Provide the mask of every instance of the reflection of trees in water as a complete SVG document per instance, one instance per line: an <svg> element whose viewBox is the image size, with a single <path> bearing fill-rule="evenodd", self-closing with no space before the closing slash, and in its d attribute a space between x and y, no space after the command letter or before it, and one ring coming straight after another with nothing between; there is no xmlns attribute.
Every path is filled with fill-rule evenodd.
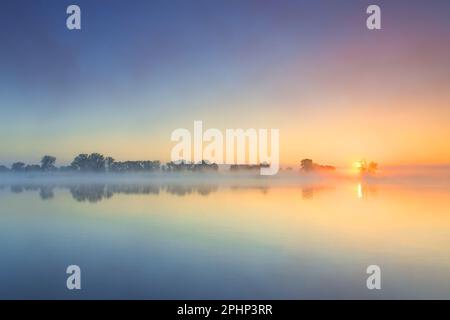
<svg viewBox="0 0 450 320"><path fill-rule="evenodd" d="M231 190L239 191L240 190L249 190L247 189L257 190L261 191L263 194L267 194L269 189L269 187L267 186L230 186Z"/></svg>
<svg viewBox="0 0 450 320"><path fill-rule="evenodd" d="M113 194L115 193L128 194L156 194L156 195L160 193L160 186L156 185L141 185L135 184L137 185L131 184L127 185L119 184L113 184L111 185L107 185L107 190Z"/></svg>
<svg viewBox="0 0 450 320"><path fill-rule="evenodd" d="M213 192L216 192L218 190L218 186L198 186L196 192L201 195L204 196L206 196Z"/></svg>
<svg viewBox="0 0 450 320"><path fill-rule="evenodd" d="M46 200L54 198L54 188L61 188L68 189L75 200L81 202L88 202L95 203L112 197L116 194L123 194L128 195L132 194L145 195L158 195L162 192L179 196L185 196L193 194L198 194L203 196L207 196L214 192L218 192L219 184L188 184L170 183L154 184L143 183L139 184L123 183L87 183L75 184L14 184L9 186L12 193L21 193L25 191L38 191L41 199ZM302 199L312 199L319 193L336 188L327 186L308 185L301 187ZM266 186L247 185L245 186L233 185L228 187L235 191L252 189L259 190L264 194L268 193L270 186ZM365 184L360 187L359 191L365 198L368 194L375 195L377 191L375 186ZM8 185L0 185L0 189L4 187Z"/></svg>
<svg viewBox="0 0 450 320"><path fill-rule="evenodd" d="M54 196L53 187L51 186L41 186L39 194L41 199L44 200L52 199Z"/></svg>
<svg viewBox="0 0 450 320"><path fill-rule="evenodd" d="M313 199L316 194L317 196L317 194L325 191L334 189L334 188L327 186L313 186L309 185L311 186L306 186L302 188L302 199L308 200Z"/></svg>
<svg viewBox="0 0 450 320"><path fill-rule="evenodd" d="M53 190L54 186L50 185L45 185L25 184L17 184L9 186L12 193L21 193L25 191L38 191L40 195L40 197L44 200L53 198L54 196ZM1 189L5 186L0 186Z"/></svg>
<svg viewBox="0 0 450 320"><path fill-rule="evenodd" d="M122 184L118 183L114 184L98 183L86 183L84 184L14 184L9 186L12 193L21 193L25 191L38 191L41 199L46 200L54 198L54 188L61 188L68 189L74 199L80 202L88 202L95 203L105 199L109 199L115 194L126 194L157 195L164 191L178 196L184 196L196 193L205 196L218 190L218 185L203 185L159 184ZM0 185L0 189L5 188L7 185Z"/></svg>
<svg viewBox="0 0 450 320"><path fill-rule="evenodd" d="M184 196L192 194L197 193L201 195L206 196L213 192L217 191L218 187L219 186L205 185L201 185L197 186L193 185L166 185L164 190L168 193L180 196Z"/></svg>
<svg viewBox="0 0 450 320"><path fill-rule="evenodd" d="M14 193L22 193L24 191L24 187L21 185L12 185L10 188L11 192Z"/></svg>
<svg viewBox="0 0 450 320"><path fill-rule="evenodd" d="M110 198L115 194L127 194L158 195L163 189L168 193L183 196L195 193L203 195L207 195L219 188L216 186L211 186L203 185L199 186L185 185L159 185L133 184L91 185L87 184L85 185L81 185L71 186L70 189L73 197L78 201L82 201L97 202L106 198Z"/></svg>
<svg viewBox="0 0 450 320"><path fill-rule="evenodd" d="M84 184L79 185L72 185L69 187L73 198L78 201L83 202L87 201L94 203L99 201L103 199L112 197L112 194L107 191L105 184Z"/></svg>
<svg viewBox="0 0 450 320"><path fill-rule="evenodd" d="M305 187L307 188L302 188L302 198L305 199L313 199L314 195L314 188L310 187Z"/></svg>

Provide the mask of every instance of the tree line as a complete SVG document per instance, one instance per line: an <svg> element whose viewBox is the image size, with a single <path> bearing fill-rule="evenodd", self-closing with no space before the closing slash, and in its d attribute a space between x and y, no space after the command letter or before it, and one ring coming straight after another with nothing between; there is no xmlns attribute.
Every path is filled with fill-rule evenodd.
<svg viewBox="0 0 450 320"><path fill-rule="evenodd" d="M69 166L56 167L56 157L48 155L43 156L39 164L34 164L28 165L22 162L16 162L12 164L10 168L0 164L0 172L99 172L115 172L119 173L132 172L153 172L158 171L171 172L192 171L197 172L214 171L218 171L219 165L203 160L197 163L193 163L185 161L169 162L163 165L158 160L154 161L150 160L138 161L116 161L114 158L97 153L80 154L75 157ZM335 171L335 166L317 164L310 159L303 159L300 163L301 171L306 172L329 171ZM361 174L374 174L378 168L378 164L374 162L367 163L365 160L361 160L358 169ZM239 164L230 166L230 171L245 171L258 169L268 164L253 165Z"/></svg>
<svg viewBox="0 0 450 320"><path fill-rule="evenodd" d="M218 165L214 163L212 164L204 160L196 164L183 161L179 162L170 162L162 166L160 161L145 160L143 161L116 161L114 158L97 153L90 154L78 154L73 160L70 165L57 167L56 164L56 157L47 155L42 158L39 164L26 164L22 162L16 162L12 164L10 168L0 164L0 172L143 172L166 171L203 171L207 170L214 171L218 171Z"/></svg>
<svg viewBox="0 0 450 320"><path fill-rule="evenodd" d="M302 172L328 172L337 170L334 166L328 165L321 165L316 163L311 159L303 159L300 164ZM357 162L357 168L358 172L362 175L367 175L367 174L371 175L375 174L378 170L378 163L372 161L368 162L364 159Z"/></svg>

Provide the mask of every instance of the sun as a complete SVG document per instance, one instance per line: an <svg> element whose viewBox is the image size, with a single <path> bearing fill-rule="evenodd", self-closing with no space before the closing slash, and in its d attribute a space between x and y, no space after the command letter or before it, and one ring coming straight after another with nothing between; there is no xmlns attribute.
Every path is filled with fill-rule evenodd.
<svg viewBox="0 0 450 320"><path fill-rule="evenodd" d="M360 174L363 169L364 167L365 169L366 164L365 160L357 160L359 161L355 161L352 166L352 171L356 174Z"/></svg>
<svg viewBox="0 0 450 320"><path fill-rule="evenodd" d="M353 163L353 167L356 172L360 172L364 166L364 161L362 160L358 160Z"/></svg>

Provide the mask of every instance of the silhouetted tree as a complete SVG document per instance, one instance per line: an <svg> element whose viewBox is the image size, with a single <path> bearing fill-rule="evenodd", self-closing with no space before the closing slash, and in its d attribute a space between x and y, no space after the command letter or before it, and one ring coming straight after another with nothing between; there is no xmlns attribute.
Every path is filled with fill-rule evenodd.
<svg viewBox="0 0 450 320"><path fill-rule="evenodd" d="M314 164L312 160L310 159L304 159L302 160L301 161L301 169L306 172L308 172L314 170Z"/></svg>
<svg viewBox="0 0 450 320"><path fill-rule="evenodd" d="M87 171L94 172L104 172L105 170L105 160L104 156L98 153L93 153L89 155L87 154L81 154L75 157L71 164L71 167L78 171L89 172Z"/></svg>
<svg viewBox="0 0 450 320"><path fill-rule="evenodd" d="M193 164L184 160L180 160L182 161L175 161L177 162L172 161L167 163L166 164L167 171L177 172L184 171L193 170L191 169L195 166Z"/></svg>
<svg viewBox="0 0 450 320"><path fill-rule="evenodd" d="M45 155L41 160L41 167L43 171L49 171L54 170L56 169L55 165L54 165L56 161L56 157Z"/></svg>
<svg viewBox="0 0 450 320"><path fill-rule="evenodd" d="M111 171L112 167L113 164L115 160L111 157L106 157L105 160L105 165L106 171Z"/></svg>
<svg viewBox="0 0 450 320"><path fill-rule="evenodd" d="M217 171L218 169L218 165L214 163L212 164L205 160L202 160L202 161L194 165L192 169L194 171Z"/></svg>
<svg viewBox="0 0 450 320"><path fill-rule="evenodd" d="M376 171L378 170L378 164L375 162L370 162L368 168L368 172L373 174L377 172Z"/></svg>
<svg viewBox="0 0 450 320"><path fill-rule="evenodd" d="M144 171L155 171L160 169L160 161L142 161L142 167Z"/></svg>
<svg viewBox="0 0 450 320"><path fill-rule="evenodd" d="M96 172L100 172L105 171L105 160L104 156L98 153L93 153L89 155L88 159L89 165L89 169L92 171Z"/></svg>
<svg viewBox="0 0 450 320"><path fill-rule="evenodd" d="M79 154L79 155L75 157L71 164L71 166L74 170L81 171L87 171L88 169L88 155L86 154Z"/></svg>
<svg viewBox="0 0 450 320"><path fill-rule="evenodd" d="M367 163L365 159L362 159L359 163L359 170L361 174L375 174L378 169L378 164L375 162L373 162Z"/></svg>
<svg viewBox="0 0 450 320"><path fill-rule="evenodd" d="M25 163L21 162L15 162L14 164L13 162L11 169L16 172L19 172L24 171L25 165Z"/></svg>
<svg viewBox="0 0 450 320"><path fill-rule="evenodd" d="M335 167L334 166L326 165L322 165L315 163L310 159L303 159L301 162L301 169L306 172L315 171L334 171L335 169Z"/></svg>

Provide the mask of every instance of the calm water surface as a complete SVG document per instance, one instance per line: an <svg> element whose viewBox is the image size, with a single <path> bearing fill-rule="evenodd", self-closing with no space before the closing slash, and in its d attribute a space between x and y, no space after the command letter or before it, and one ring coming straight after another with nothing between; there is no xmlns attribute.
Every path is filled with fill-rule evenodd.
<svg viewBox="0 0 450 320"><path fill-rule="evenodd" d="M195 184L115 183L5 183L0 186L0 298L68 298L233 299L369 298L450 298L450 187L445 184L373 184L348 181L296 185L241 183L237 185L206 183ZM366 287L366 267L373 263L382 268L382 291L369 291ZM66 267L72 264L80 265L82 272L82 291L66 290Z"/></svg>

